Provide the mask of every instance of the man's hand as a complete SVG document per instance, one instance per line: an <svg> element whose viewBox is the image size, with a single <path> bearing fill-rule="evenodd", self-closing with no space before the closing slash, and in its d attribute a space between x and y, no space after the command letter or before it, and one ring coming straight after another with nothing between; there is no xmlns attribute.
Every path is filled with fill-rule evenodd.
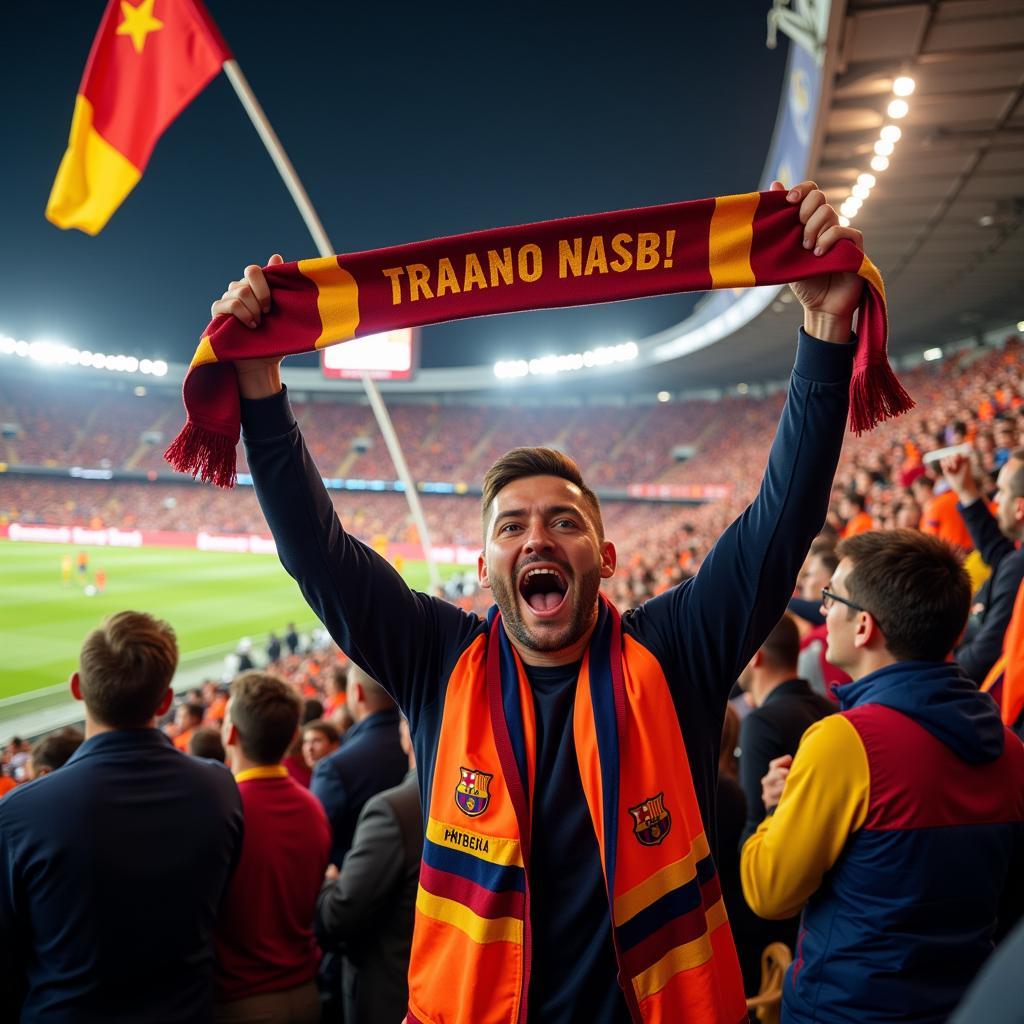
<svg viewBox="0 0 1024 1024"><path fill-rule="evenodd" d="M325 874L325 882L335 882L340 876L340 870L335 864L329 864L326 869Z"/></svg>
<svg viewBox="0 0 1024 1024"><path fill-rule="evenodd" d="M804 329L809 335L824 341L839 343L849 343L853 315L859 305L864 285L864 280L854 273L826 273L790 285L804 309ZM793 205L799 204L801 222L804 226L803 247L814 251L815 256L825 255L841 238L851 239L858 247L863 247L863 235L857 229L840 227L838 215L814 182L808 181L792 187L786 198ZM786 189L780 181L774 181L770 190L779 191Z"/></svg>
<svg viewBox="0 0 1024 1024"><path fill-rule="evenodd" d="M263 315L271 310L271 293L262 269L257 265L250 265L245 268L242 281L232 281L220 299L211 305L211 316L231 315L251 329L257 328L261 322ZM281 389L280 368L281 358L276 357L235 361L240 393L244 398L263 398L278 393ZM267 264L273 266L284 262L281 254L273 254Z"/></svg>
<svg viewBox="0 0 1024 1024"><path fill-rule="evenodd" d="M971 504L981 496L977 483L974 477L969 458L964 455L952 455L941 459L940 464L944 477L952 490L957 494L960 504L965 506Z"/></svg>
<svg viewBox="0 0 1024 1024"><path fill-rule="evenodd" d="M762 779L762 798L766 811L771 811L778 805L793 761L792 755L784 755L770 761L768 771Z"/></svg>

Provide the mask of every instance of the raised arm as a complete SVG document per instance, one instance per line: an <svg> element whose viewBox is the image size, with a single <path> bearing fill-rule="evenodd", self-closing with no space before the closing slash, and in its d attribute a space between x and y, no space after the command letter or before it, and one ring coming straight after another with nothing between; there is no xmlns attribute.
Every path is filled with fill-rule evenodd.
<svg viewBox="0 0 1024 1024"><path fill-rule="evenodd" d="M826 274L791 286L804 308L804 321L787 399L757 497L715 544L695 578L647 603L638 615L673 631L661 640L675 651L689 685L700 689L709 708L720 710L737 675L785 611L803 561L826 516L831 487L845 431L854 348L851 342L851 322L861 296L862 280L854 274ZM838 216L812 181L789 192L790 201L800 203L806 247L824 253L842 237L862 245L861 233L838 226Z"/></svg>
<svg viewBox="0 0 1024 1024"><path fill-rule="evenodd" d="M242 411L243 437L255 489L285 568L298 583L307 602L344 652L386 687L406 713L415 718L416 709L433 701L446 665L475 630L477 620L448 603L411 590L392 566L373 550L345 532L297 426L282 384L278 358L237 362ZM255 329L272 306L272 298L261 269L253 264L211 307L212 316L233 315ZM269 261L271 265L282 260L277 254Z"/></svg>

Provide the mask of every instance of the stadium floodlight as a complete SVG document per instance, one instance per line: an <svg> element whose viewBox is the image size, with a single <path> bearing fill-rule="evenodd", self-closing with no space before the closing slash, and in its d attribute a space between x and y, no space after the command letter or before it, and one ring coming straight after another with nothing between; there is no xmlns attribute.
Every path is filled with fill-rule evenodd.
<svg viewBox="0 0 1024 1024"><path fill-rule="evenodd" d="M870 189L868 186L858 183L853 186L852 191L852 196L863 201L869 197L870 193Z"/></svg>
<svg viewBox="0 0 1024 1024"><path fill-rule="evenodd" d="M841 227L848 227L850 223L850 219L844 215L840 215L838 220Z"/></svg>
<svg viewBox="0 0 1024 1024"><path fill-rule="evenodd" d="M903 99L894 99L889 104L887 108L887 113L890 118L897 119L901 119L907 115L909 111L909 104Z"/></svg>
<svg viewBox="0 0 1024 1024"><path fill-rule="evenodd" d="M1017 330L1020 332L1024 332L1024 320L1017 322Z"/></svg>
<svg viewBox="0 0 1024 1024"><path fill-rule="evenodd" d="M551 354L527 360L507 360L495 362L493 369L494 375L500 379L510 379L521 378L529 375L546 376L629 361L639 356L639 348L636 343L631 341L617 345L601 347L581 353Z"/></svg>
<svg viewBox="0 0 1024 1024"><path fill-rule="evenodd" d="M901 75L894 80L892 90L893 94L898 97L905 97L911 95L914 91L916 87L916 82L911 76Z"/></svg>
<svg viewBox="0 0 1024 1024"><path fill-rule="evenodd" d="M887 157L880 155L875 155L870 162L870 165L875 172L884 172L889 166L889 161Z"/></svg>
<svg viewBox="0 0 1024 1024"><path fill-rule="evenodd" d="M923 359L927 361L935 361L941 359L943 355L943 352L941 348L935 347L924 351L923 355Z"/></svg>
<svg viewBox="0 0 1024 1024"><path fill-rule="evenodd" d="M859 175L857 179L857 184L863 185L870 189L876 185L877 180L874 175L865 172Z"/></svg>
<svg viewBox="0 0 1024 1024"><path fill-rule="evenodd" d="M0 354L11 355L15 354L16 344L16 340L13 338L5 336L0 336Z"/></svg>
<svg viewBox="0 0 1024 1024"><path fill-rule="evenodd" d="M895 143L901 139L902 135L902 131L897 125L891 124L884 125L880 132L880 138L885 141Z"/></svg>
<svg viewBox="0 0 1024 1024"><path fill-rule="evenodd" d="M671 397L670 392L662 390L657 393L657 397L658 401L662 403L666 403L670 401Z"/></svg>
<svg viewBox="0 0 1024 1024"><path fill-rule="evenodd" d="M156 376L165 376L168 371L168 365L164 360L158 359L153 362L152 373Z"/></svg>
<svg viewBox="0 0 1024 1024"><path fill-rule="evenodd" d="M877 155L887 157L893 153L894 149L894 144L890 142L881 139L874 144L874 151Z"/></svg>

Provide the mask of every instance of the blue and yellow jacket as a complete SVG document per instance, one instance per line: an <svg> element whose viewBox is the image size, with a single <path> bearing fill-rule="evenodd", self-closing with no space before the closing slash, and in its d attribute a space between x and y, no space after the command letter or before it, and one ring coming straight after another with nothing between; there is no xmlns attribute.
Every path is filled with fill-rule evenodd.
<svg viewBox="0 0 1024 1024"><path fill-rule="evenodd" d="M775 814L767 818L743 848L741 869L744 892L754 912L773 919L793 915L805 904L795 958L784 985L783 1022L944 1022L993 945L993 934L1011 870L1019 870L1024 849L1024 745L1002 725L995 703L967 680L955 664L902 661L837 689L842 711L813 725L804 735Z"/></svg>

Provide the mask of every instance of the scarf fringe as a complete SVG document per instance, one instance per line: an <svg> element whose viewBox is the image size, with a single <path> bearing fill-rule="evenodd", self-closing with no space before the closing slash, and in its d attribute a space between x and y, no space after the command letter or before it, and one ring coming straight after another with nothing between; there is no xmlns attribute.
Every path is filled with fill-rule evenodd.
<svg viewBox="0 0 1024 1024"><path fill-rule="evenodd" d="M198 425L190 419L164 453L165 460L176 470L224 488L234 488L237 479L236 462L236 440Z"/></svg>
<svg viewBox="0 0 1024 1024"><path fill-rule="evenodd" d="M850 429L858 435L885 420L894 418L912 409L916 404L902 385L887 360L871 360L863 369L856 368L850 386Z"/></svg>

